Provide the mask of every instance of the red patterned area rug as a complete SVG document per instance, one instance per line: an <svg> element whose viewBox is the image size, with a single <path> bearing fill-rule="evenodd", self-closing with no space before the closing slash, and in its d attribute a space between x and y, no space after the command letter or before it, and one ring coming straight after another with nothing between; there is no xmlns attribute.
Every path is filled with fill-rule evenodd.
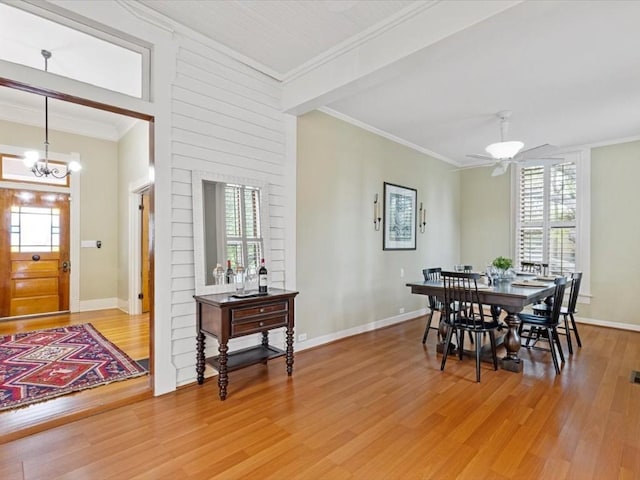
<svg viewBox="0 0 640 480"><path fill-rule="evenodd" d="M23 406L93 387L144 375L147 371L99 333L90 323L65 327L9 335L0 337L0 410Z"/></svg>

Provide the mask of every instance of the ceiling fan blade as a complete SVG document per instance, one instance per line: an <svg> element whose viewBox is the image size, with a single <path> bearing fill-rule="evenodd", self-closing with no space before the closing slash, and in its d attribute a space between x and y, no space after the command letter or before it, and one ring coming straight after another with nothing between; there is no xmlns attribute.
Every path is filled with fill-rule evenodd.
<svg viewBox="0 0 640 480"><path fill-rule="evenodd" d="M465 156L471 158L486 160L489 160L493 162L495 162L495 159L492 157L487 155L479 154L469 154Z"/></svg>
<svg viewBox="0 0 640 480"><path fill-rule="evenodd" d="M507 171L509 164L509 162L499 162L494 170L492 171L491 176L496 177L494 176L499 176L503 174Z"/></svg>
<svg viewBox="0 0 640 480"><path fill-rule="evenodd" d="M535 158L546 157L554 152L558 150L558 147L550 144L543 144L520 152L514 157L519 160L522 159L528 159Z"/></svg>

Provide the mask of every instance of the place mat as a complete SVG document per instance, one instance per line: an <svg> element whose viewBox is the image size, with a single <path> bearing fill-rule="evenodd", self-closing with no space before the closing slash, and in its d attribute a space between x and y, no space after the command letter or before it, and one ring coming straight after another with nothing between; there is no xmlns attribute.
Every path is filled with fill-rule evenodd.
<svg viewBox="0 0 640 480"><path fill-rule="evenodd" d="M550 284L547 282L545 282L533 280L525 280L521 281L515 281L511 283L512 286L531 287L538 288L542 287L546 287Z"/></svg>
<svg viewBox="0 0 640 480"><path fill-rule="evenodd" d="M554 276L536 276L536 280L543 281L548 281L546 282L554 281L558 277Z"/></svg>

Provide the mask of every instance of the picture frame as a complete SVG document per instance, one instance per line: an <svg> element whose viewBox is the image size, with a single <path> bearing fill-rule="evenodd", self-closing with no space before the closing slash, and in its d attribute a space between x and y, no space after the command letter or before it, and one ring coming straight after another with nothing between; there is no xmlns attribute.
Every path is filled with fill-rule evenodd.
<svg viewBox="0 0 640 480"><path fill-rule="evenodd" d="M384 182L383 230L383 250L416 250L416 222L417 190L412 188L402 186L386 182Z"/></svg>

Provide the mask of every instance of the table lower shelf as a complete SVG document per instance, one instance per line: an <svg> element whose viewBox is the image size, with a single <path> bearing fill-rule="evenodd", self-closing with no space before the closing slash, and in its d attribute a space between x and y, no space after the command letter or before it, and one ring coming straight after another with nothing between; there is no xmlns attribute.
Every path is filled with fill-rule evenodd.
<svg viewBox="0 0 640 480"><path fill-rule="evenodd" d="M228 353L227 358L227 370L230 371L236 370L247 366L265 362L271 359L283 356L287 353L276 347L269 345L265 346L260 345L251 347ZM206 358L206 362L214 368L219 371L219 356Z"/></svg>

